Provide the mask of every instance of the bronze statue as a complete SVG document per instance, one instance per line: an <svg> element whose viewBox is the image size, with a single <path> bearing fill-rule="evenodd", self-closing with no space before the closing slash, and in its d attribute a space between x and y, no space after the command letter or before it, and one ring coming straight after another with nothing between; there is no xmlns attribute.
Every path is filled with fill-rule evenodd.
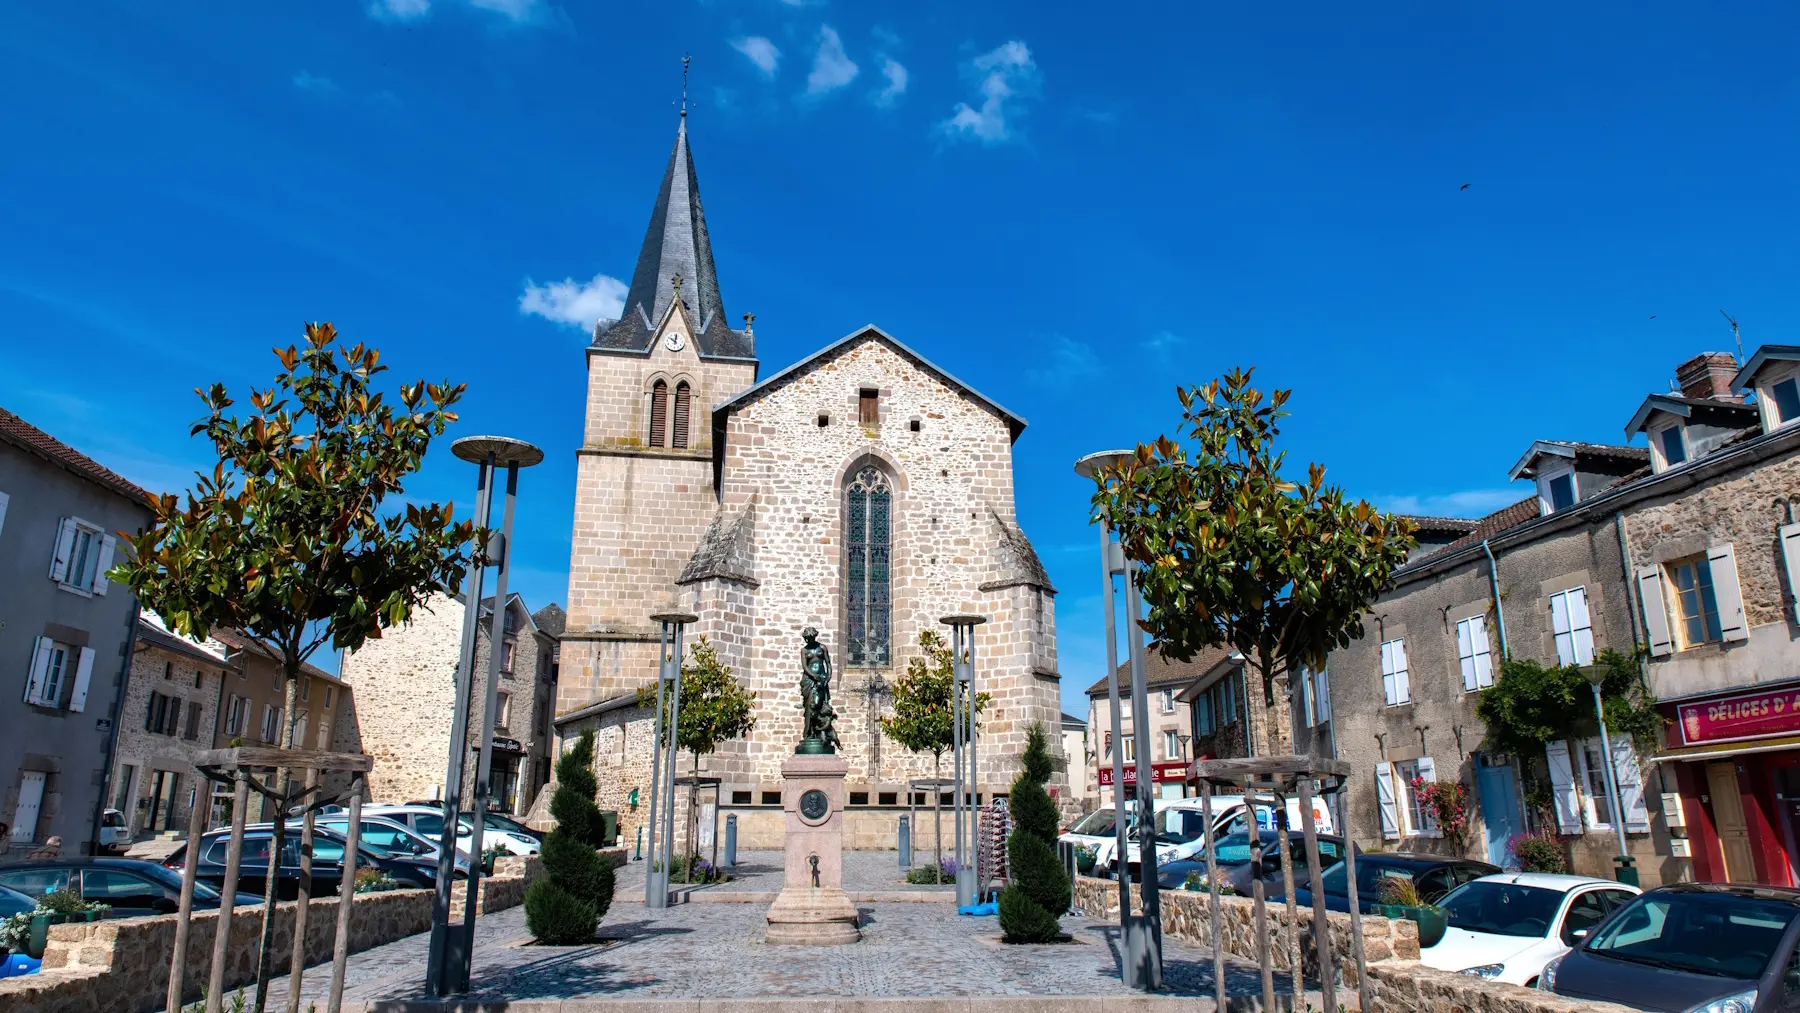
<svg viewBox="0 0 1800 1013"><path fill-rule="evenodd" d="M800 684L804 721L804 736L797 753L835 753L840 745L835 728L835 712L830 700L830 686L831 666L827 649L818 642L818 630L808 626L802 631L803 643L802 655L803 669Z"/></svg>

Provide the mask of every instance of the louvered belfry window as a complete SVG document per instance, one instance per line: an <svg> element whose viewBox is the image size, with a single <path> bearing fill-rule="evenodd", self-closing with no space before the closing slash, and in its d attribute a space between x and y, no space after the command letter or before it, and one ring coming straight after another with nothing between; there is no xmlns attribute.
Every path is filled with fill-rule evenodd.
<svg viewBox="0 0 1800 1013"><path fill-rule="evenodd" d="M861 467L848 488L846 510L846 636L848 665L887 666L890 662L890 601L891 569L890 564L891 488L886 474L872 465Z"/></svg>
<svg viewBox="0 0 1800 1013"><path fill-rule="evenodd" d="M651 413L649 443L651 447L663 447L667 445L668 387L665 381L659 380L653 385L651 401Z"/></svg>
<svg viewBox="0 0 1800 1013"><path fill-rule="evenodd" d="M691 395L689 384L684 381L677 385L675 396L671 447L686 449L689 445L689 426Z"/></svg>

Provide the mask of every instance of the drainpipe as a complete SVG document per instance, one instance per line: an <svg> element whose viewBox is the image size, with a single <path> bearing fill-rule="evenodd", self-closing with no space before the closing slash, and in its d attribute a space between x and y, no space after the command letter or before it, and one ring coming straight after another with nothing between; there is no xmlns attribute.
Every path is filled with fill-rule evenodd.
<svg viewBox="0 0 1800 1013"><path fill-rule="evenodd" d="M1490 586L1494 602L1499 635L1501 653L1503 661L1509 660L1510 656L1503 610L1497 576L1497 561L1489 545L1488 539L1484 538L1481 543L1482 549L1486 555L1490 565Z"/></svg>

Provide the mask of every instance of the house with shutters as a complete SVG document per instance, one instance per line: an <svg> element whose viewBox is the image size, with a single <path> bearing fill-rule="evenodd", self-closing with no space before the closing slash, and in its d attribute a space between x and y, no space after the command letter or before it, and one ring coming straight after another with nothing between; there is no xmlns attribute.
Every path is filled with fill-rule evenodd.
<svg viewBox="0 0 1800 1013"><path fill-rule="evenodd" d="M0 821L10 826L0 843L0 853L29 850L54 836L62 839L64 855L90 852L97 835L137 607L130 590L106 580L120 533L136 533L152 518L143 489L0 407L0 667L9 673L14 689L0 706Z"/></svg>
<svg viewBox="0 0 1800 1013"><path fill-rule="evenodd" d="M109 807L119 812L129 841L164 833L186 831L192 805L208 803L213 791L194 765L194 755L213 748L225 688L241 676L241 665L221 639L196 640L171 631L157 614L146 609L139 614L129 676L124 689L110 783Z"/></svg>
<svg viewBox="0 0 1800 1013"><path fill-rule="evenodd" d="M1793 604L1800 536L1792 510L1800 491L1800 402L1774 388L1800 372L1800 348L1768 345L1740 367L1734 356L1709 352L1677 366L1675 393L1649 395L1626 425L1627 445L1549 440L1532 443L1510 474L1535 486L1532 494L1479 520L1420 518L1421 549L1395 574L1393 587L1375 603L1362 639L1330 655L1324 678L1292 679L1299 750L1338 756L1357 769L1345 825L1363 844L1442 852L1452 849L1419 801L1418 782L1456 778L1468 786L1473 814L1468 854L1507 866L1514 835L1543 829L1561 838L1577 872L1610 876L1619 838L1606 780L1609 765L1618 785L1627 845L1644 886L1698 879L1791 884L1800 814L1783 813L1800 789L1800 625ZM1644 679L1671 725L1657 743L1613 738L1610 757L1598 736L1547 743L1541 756L1490 753L1474 706L1509 657L1554 665L1586 665L1603 649L1631 652L1642 646ZM1641 434L1648 448L1628 445Z"/></svg>

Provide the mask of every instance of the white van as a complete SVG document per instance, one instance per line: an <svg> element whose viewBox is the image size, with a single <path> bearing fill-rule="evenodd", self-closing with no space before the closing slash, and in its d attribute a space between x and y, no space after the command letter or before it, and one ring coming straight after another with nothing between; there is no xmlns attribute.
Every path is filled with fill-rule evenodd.
<svg viewBox="0 0 1800 1013"><path fill-rule="evenodd" d="M1202 798L1155 799L1152 810L1157 838L1158 865L1192 857L1204 851L1204 804ZM1116 875L1118 866L1113 853L1116 846L1114 809L1108 805L1087 816L1059 838L1094 851L1096 858L1094 868L1096 875ZM1210 802L1216 836L1249 830L1249 809L1241 795L1215 795ZM1322 797L1312 800L1317 833L1331 834L1336 832L1334 821ZM1255 805L1255 821L1260 829L1275 829L1274 806L1266 802ZM1136 814L1128 809L1128 837L1133 849L1126 859L1128 867L1138 865ZM1288 827L1297 834L1302 823L1298 799L1287 799Z"/></svg>

